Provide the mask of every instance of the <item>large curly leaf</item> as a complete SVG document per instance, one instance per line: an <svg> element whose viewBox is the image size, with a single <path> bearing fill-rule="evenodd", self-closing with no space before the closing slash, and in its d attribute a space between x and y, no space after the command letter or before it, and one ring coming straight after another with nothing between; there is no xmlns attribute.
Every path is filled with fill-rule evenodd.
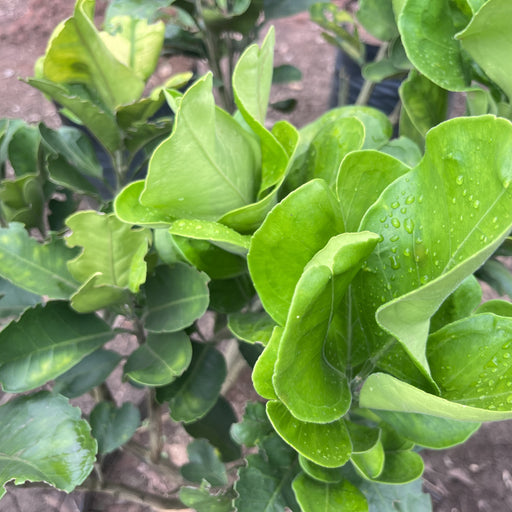
<svg viewBox="0 0 512 512"><path fill-rule="evenodd" d="M380 326L397 338L418 367L428 376L428 365L425 353L430 318L449 294L490 256L512 228L510 159L512 155L512 123L488 115L477 118L461 118L449 121L431 130L427 136L425 157L417 167L391 184L365 215L360 228L378 233L383 237L356 280L355 293L359 314L366 319L364 342L357 344L359 355L355 359L362 361L372 354L388 350L394 342L391 338L370 327L373 322L373 310ZM400 372L403 359L393 360L397 353L392 351L388 361L390 370Z"/></svg>

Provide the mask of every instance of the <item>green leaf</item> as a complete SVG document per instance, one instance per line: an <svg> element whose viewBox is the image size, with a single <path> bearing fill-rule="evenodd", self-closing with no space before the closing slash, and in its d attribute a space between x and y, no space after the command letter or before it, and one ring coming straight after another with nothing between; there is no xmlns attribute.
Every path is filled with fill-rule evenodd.
<svg viewBox="0 0 512 512"><path fill-rule="evenodd" d="M343 479L343 472L342 467L338 468L326 468L318 465L309 460L301 455L299 455L299 463L302 470L309 476L315 480L319 482L326 483L340 483Z"/></svg>
<svg viewBox="0 0 512 512"><path fill-rule="evenodd" d="M327 512L368 512L368 505L366 499L359 489L346 480L338 483L322 483L310 478L306 474L301 473L293 480L293 489L303 512L316 512L320 510Z"/></svg>
<svg viewBox="0 0 512 512"><path fill-rule="evenodd" d="M210 292L210 303L209 308L218 313L227 315L238 312L246 307L255 296L255 291L252 285L252 282L248 274L244 274L230 279L221 279L212 281L209 286Z"/></svg>
<svg viewBox="0 0 512 512"><path fill-rule="evenodd" d="M445 325L466 317L472 314L474 310L478 307L482 299L482 290L480 285L475 277L471 275L463 281L455 291L446 299L438 310L431 319L430 332L434 332Z"/></svg>
<svg viewBox="0 0 512 512"><path fill-rule="evenodd" d="M475 314L492 313L499 316L512 317L512 303L506 300L494 299L495 300L490 300L482 304L475 310Z"/></svg>
<svg viewBox="0 0 512 512"><path fill-rule="evenodd" d="M1 183L0 196L2 215L7 222L21 222L25 225L27 229L34 227L38 228L41 232L45 231L44 221L45 213L45 200L43 188L40 177L36 175L25 175L20 178L13 180L5 180Z"/></svg>
<svg viewBox="0 0 512 512"><path fill-rule="evenodd" d="M168 6L173 3L173 0L112 0L108 5L105 15L105 23L108 28L110 20L118 16L123 16L128 15L137 19L145 19L154 20L159 14L159 10Z"/></svg>
<svg viewBox="0 0 512 512"><path fill-rule="evenodd" d="M442 88L454 91L464 91L469 84L468 73L463 58L459 42L454 37L459 29L456 25L457 8L448 0L407 0L404 5L398 18L398 26L407 55L415 68L433 82Z"/></svg>
<svg viewBox="0 0 512 512"><path fill-rule="evenodd" d="M280 401L269 401L267 405L267 414L277 433L298 452L315 463L325 467L332 468L341 466L347 462L351 456L352 448L349 434L344 421L340 420L325 424L309 423L297 420Z"/></svg>
<svg viewBox="0 0 512 512"><path fill-rule="evenodd" d="M61 394L69 398L75 398L81 396L95 387L103 383L122 359L121 355L109 350L99 349L82 359L81 361L66 372L57 377L53 386L53 392Z"/></svg>
<svg viewBox="0 0 512 512"><path fill-rule="evenodd" d="M417 144L406 137L402 136L392 140L380 148L380 151L389 155L401 161L406 165L410 167L415 167L420 161L422 157L422 154Z"/></svg>
<svg viewBox="0 0 512 512"><path fill-rule="evenodd" d="M351 461L360 474L364 476L364 478L371 479L377 478L383 471L385 460L384 446L381 440L382 429L370 427L352 422L346 422L353 448L353 452L351 457Z"/></svg>
<svg viewBox="0 0 512 512"><path fill-rule="evenodd" d="M93 184L74 167L66 161L66 159L61 155L55 156L51 155L48 159L46 163L50 181L55 184L70 190L71 191L82 195L82 194L99 197L99 191ZM74 213L75 209L70 213Z"/></svg>
<svg viewBox="0 0 512 512"><path fill-rule="evenodd" d="M479 429L480 423L451 420L444 418L440 418L423 414L409 413L410 414L387 411L377 411L378 416L394 429L401 436L412 441L418 445L433 449L443 449L451 447L464 442L474 433Z"/></svg>
<svg viewBox="0 0 512 512"><path fill-rule="evenodd" d="M357 12L357 17L359 21L368 32L381 41L388 41L398 36L398 30L396 25L392 2L391 0L361 0L359 3L359 9Z"/></svg>
<svg viewBox="0 0 512 512"><path fill-rule="evenodd" d="M249 268L255 287L266 310L275 321L281 325L285 323L295 287L305 266L318 251L323 248L331 237L344 231L337 201L323 180L314 180L293 192L271 211L265 221L252 238L248 259ZM297 232L301 232L301 238L296 237ZM307 244L302 243L307 240Z"/></svg>
<svg viewBox="0 0 512 512"><path fill-rule="evenodd" d="M288 64L284 64L273 68L272 84L286 83L294 81L300 81L302 78L302 72L296 67Z"/></svg>
<svg viewBox="0 0 512 512"><path fill-rule="evenodd" d="M57 130L53 130L40 123L39 130L44 141L55 153L62 155L69 164L81 173L98 178L101 178L103 174L102 168L98 160L93 146L89 138L84 135L83 131L78 129L66 126L61 127Z"/></svg>
<svg viewBox="0 0 512 512"><path fill-rule="evenodd" d="M227 462L233 461L239 459L241 455L240 447L236 444L230 436L230 430L237 419L234 411L230 403L220 395L218 400L210 411L198 420L192 423L187 423L183 425L188 434L196 438L205 438L219 451L222 461Z"/></svg>
<svg viewBox="0 0 512 512"><path fill-rule="evenodd" d="M131 15L111 17L108 22L109 32L100 32L101 40L116 59L132 70L136 76L145 81L149 78L156 68L164 40L165 24L161 21L151 24L145 19L137 19Z"/></svg>
<svg viewBox="0 0 512 512"><path fill-rule="evenodd" d="M247 272L247 264L245 258L227 251L205 240L200 240L171 235L171 239L173 244L178 250L182 260L186 261L199 270L206 273L212 279L227 279L239 276Z"/></svg>
<svg viewBox="0 0 512 512"><path fill-rule="evenodd" d="M71 305L76 312L84 313L88 313L113 306L124 304L130 301L130 296L128 290L114 285L110 285L102 283L103 277L102 273L96 273L89 278L77 291L71 298Z"/></svg>
<svg viewBox="0 0 512 512"><path fill-rule="evenodd" d="M160 266L156 268L154 275L148 279L145 288L147 303L145 323L145 328L153 332L175 332L189 326L204 314L209 304L208 277L194 268L182 263L177 263L171 266Z"/></svg>
<svg viewBox="0 0 512 512"><path fill-rule="evenodd" d="M473 118L461 118L445 122L428 133L425 157L417 167L388 186L366 214L359 228L379 233L383 240L368 259L366 271L359 274L357 292L360 308L365 308L367 315L379 302L386 303L377 309L376 318L379 325L396 338L418 367L428 376L428 371L425 350L430 318L449 295L492 254L508 233L512 224L512 216L508 215L511 196L508 188L510 179L506 162L509 158L512 127L507 121L489 116ZM368 336L371 329L366 327L365 346L373 345L372 352L390 342L390 338L378 333L371 343ZM389 363L399 371L400 363ZM489 160L495 164L490 169Z"/></svg>
<svg viewBox="0 0 512 512"><path fill-rule="evenodd" d="M269 422L265 410L265 405L259 402L248 402L245 411L242 421L238 423L233 424L231 428L231 437L240 445L244 445L248 447L253 447L261 443L261 441L274 432L272 426Z"/></svg>
<svg viewBox="0 0 512 512"><path fill-rule="evenodd" d="M385 455L384 467L382 471L375 481L386 484L403 484L411 482L421 477L424 467L423 461L420 455L411 451L390 451L386 450Z"/></svg>
<svg viewBox="0 0 512 512"><path fill-rule="evenodd" d="M512 275L510 271L503 263L496 259L490 259L479 269L477 274L479 278L485 281L501 295L505 295L512 296Z"/></svg>
<svg viewBox="0 0 512 512"><path fill-rule="evenodd" d="M191 507L198 512L233 512L232 502L234 497L229 493L225 494L210 494L206 487L197 488L182 486L179 492L179 498L187 507Z"/></svg>
<svg viewBox="0 0 512 512"><path fill-rule="evenodd" d="M336 312L348 287L364 261L376 246L380 236L364 231L363 233L345 233L332 238L325 247L315 255L305 267L296 287L281 340L273 378L273 382L277 395L295 417L303 422L328 423L337 420L347 412L351 402L351 396L348 379L345 374L346 354L329 332Z"/></svg>
<svg viewBox="0 0 512 512"><path fill-rule="evenodd" d="M63 84L55 83L44 79L32 78L27 80L28 84L36 88L53 99L61 106L68 110L78 118L91 132L106 149L113 153L121 145L121 133L113 113L102 106L95 103L91 98L89 94L84 94L83 90L68 84Z"/></svg>
<svg viewBox="0 0 512 512"><path fill-rule="evenodd" d="M487 421L500 421L512 418L512 412L484 409L457 403L425 392L411 385L386 374L378 373L370 375L361 389L360 400L360 406L380 410L423 414L460 421L480 422Z"/></svg>
<svg viewBox="0 0 512 512"><path fill-rule="evenodd" d="M201 483L203 479L207 481L213 486L222 486L227 484L227 478L225 465L219 459L214 449L206 439L198 439L191 442L187 447L187 451L189 462L181 467L180 471L183 477L187 480L193 482Z"/></svg>
<svg viewBox="0 0 512 512"><path fill-rule="evenodd" d="M208 74L197 81L183 96L176 116L174 130L170 137L158 146L151 158L145 187L140 197L143 206L157 208L165 214L178 218L191 218L214 221L219 219L225 213L253 202L256 198L259 176L259 156L253 137L225 112L215 106L212 91L212 75Z"/></svg>
<svg viewBox="0 0 512 512"><path fill-rule="evenodd" d="M66 302L53 301L43 305L38 305L28 310L16 321L11 322L0 334L0 380L5 392L19 392L33 389L60 375L72 367L84 357L100 347L114 336L108 325L95 315L81 315L72 310Z"/></svg>
<svg viewBox="0 0 512 512"><path fill-rule="evenodd" d="M110 453L124 444L131 438L140 424L140 413L136 406L130 402L126 402L118 409L114 404L109 402L99 402L91 412L89 421L91 425L93 435L98 443L98 451L103 454Z"/></svg>
<svg viewBox="0 0 512 512"><path fill-rule="evenodd" d="M212 346L193 343L193 353L192 362L182 376L169 385L157 389L157 397L160 402L169 402L170 414L175 421L182 421L186 423L196 421L208 413L216 403L226 375L226 364L223 356Z"/></svg>
<svg viewBox="0 0 512 512"><path fill-rule="evenodd" d="M357 231L365 213L377 200L384 189L396 179L408 172L410 168L393 157L375 150L364 150L362 151L354 151L346 156L340 166L337 181L337 192L345 225L348 232Z"/></svg>
<svg viewBox="0 0 512 512"><path fill-rule="evenodd" d="M69 270L75 278L83 283L96 276L95 285L111 285L121 288L128 289L134 293L138 291L139 287L145 280L145 272L139 275L139 265L145 265L144 260L151 234L146 229L134 229L129 225L118 220L114 214L107 215L90 210L76 213L67 219L67 224L73 233L67 237L67 243L69 247L82 246L83 250L79 256L68 263Z"/></svg>
<svg viewBox="0 0 512 512"><path fill-rule="evenodd" d="M0 486L13 479L17 486L29 481L43 481L69 493L86 479L93 468L96 452L96 441L90 436L90 428L86 421L81 419L81 411L71 406L65 398L43 391L33 395L17 397L0 407ZM5 489L0 487L0 497L5 493Z"/></svg>
<svg viewBox="0 0 512 512"><path fill-rule="evenodd" d="M309 9L308 8L317 0L264 0L264 8L265 18L268 20L276 18L287 17Z"/></svg>
<svg viewBox="0 0 512 512"><path fill-rule="evenodd" d="M43 77L57 83L82 83L98 94L104 104L112 111L115 107L134 101L142 94L144 87L144 82L131 70L115 58L107 49L93 23L94 8L95 0L78 0L75 6L73 16L60 25L53 34L43 60Z"/></svg>
<svg viewBox="0 0 512 512"><path fill-rule="evenodd" d="M409 118L423 138L429 130L446 119L448 114L448 92L440 87L430 80L413 69L407 78L401 85L399 91L403 106L407 112Z"/></svg>
<svg viewBox="0 0 512 512"><path fill-rule="evenodd" d="M233 334L239 339L251 343L260 343L265 345L270 341L275 324L266 312L248 312L246 313L234 313L229 316L228 323L228 327Z"/></svg>
<svg viewBox="0 0 512 512"><path fill-rule="evenodd" d="M272 82L273 66L273 53L275 42L274 28L270 28L260 48L255 44L248 47L241 56L235 68L233 75L233 88L235 95L235 100L242 114L251 127L255 122L262 127L265 121L271 86Z"/></svg>
<svg viewBox="0 0 512 512"><path fill-rule="evenodd" d="M124 375L136 383L147 386L162 386L172 382L185 371L190 363L192 355L192 348L189 338L184 332L160 333L153 333L149 332L145 342L128 357L124 367Z"/></svg>
<svg viewBox="0 0 512 512"><path fill-rule="evenodd" d="M360 481L353 481L366 497L369 505L369 512L432 512L432 505L430 495L422 492L422 481L419 479L415 481L407 484L399 484L387 485L364 480Z"/></svg>
<svg viewBox="0 0 512 512"><path fill-rule="evenodd" d="M509 58L511 47L507 21L512 15L512 5L505 0L488 0L481 7L464 30L455 35L456 39L460 41L463 47L492 80L498 84L505 92L510 100L512 99L512 68Z"/></svg>
<svg viewBox="0 0 512 512"><path fill-rule="evenodd" d="M443 398L462 404L483 409L506 411L512 411L512 361L508 361L512 358L512 322L510 318L500 317L490 314L479 314L447 325L429 337L427 354L433 377L439 386Z"/></svg>
<svg viewBox="0 0 512 512"><path fill-rule="evenodd" d="M56 299L66 299L77 289L77 284L67 269L67 262L76 255L76 251L67 248L60 239L55 239L45 244L40 244L26 232L22 225L18 223L13 223L7 228L0 228L0 275L17 286L38 295L44 295Z"/></svg>
<svg viewBox="0 0 512 512"><path fill-rule="evenodd" d="M246 457L247 465L239 470L239 477L235 484L235 489L239 495L235 501L236 511L241 512L282 512L287 507L296 512L300 510L291 489L291 484L299 469L294 454L276 435L266 441L264 453L253 454Z"/></svg>
<svg viewBox="0 0 512 512"><path fill-rule="evenodd" d="M39 169L39 162L40 136L36 127L27 125L21 125L18 129L13 132L8 144L8 157L16 176L21 176L27 174L36 174Z"/></svg>
<svg viewBox="0 0 512 512"><path fill-rule="evenodd" d="M245 256L249 248L250 240L249 236L240 234L234 230L220 223L194 220L187 220L183 219L172 223L169 229L171 234L193 239L206 240L227 251L238 255Z"/></svg>
<svg viewBox="0 0 512 512"><path fill-rule="evenodd" d="M333 190L336 185L336 180L341 162L351 152L361 149L365 136L365 132L363 124L355 117L342 117L322 127L311 142L306 155L306 160L304 164L306 169L305 176L305 180L320 178L326 181Z"/></svg>
<svg viewBox="0 0 512 512"><path fill-rule="evenodd" d="M117 217L124 222L131 224L136 224L155 228L168 227L176 218L166 214L157 208L150 207L142 205L139 199L141 194L144 189L145 184L144 180L138 180L128 184L116 197L114 201L114 210Z"/></svg>
<svg viewBox="0 0 512 512"><path fill-rule="evenodd" d="M252 377L254 388L259 395L269 400L277 400L278 398L273 385L272 379L278 354L279 346L282 335L283 329L284 328L276 326L273 331L272 335L265 348L265 349L258 359L254 367Z"/></svg>
<svg viewBox="0 0 512 512"><path fill-rule="evenodd" d="M0 318L5 318L11 316L16 316L20 314L29 307L34 306L42 301L42 297L38 295L28 292L14 285L8 281L0 278Z"/></svg>

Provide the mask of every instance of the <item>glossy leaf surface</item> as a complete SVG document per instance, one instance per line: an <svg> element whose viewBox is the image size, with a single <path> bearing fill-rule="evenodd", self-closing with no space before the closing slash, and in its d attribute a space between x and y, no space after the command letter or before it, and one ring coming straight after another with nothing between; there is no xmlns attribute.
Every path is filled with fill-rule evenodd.
<svg viewBox="0 0 512 512"><path fill-rule="evenodd" d="M266 310L275 321L282 325L285 323L295 287L305 266L318 251L323 248L331 237L344 231L336 199L323 180L314 180L289 195L271 211L260 228L253 236L248 257L248 264L255 287Z"/></svg>
<svg viewBox="0 0 512 512"><path fill-rule="evenodd" d="M302 455L319 465L331 468L341 466L347 462L350 457L352 449L349 433L343 420L339 420L328 424L308 423L297 420L286 408L283 404L277 401L267 402L267 413L272 424L281 437Z"/></svg>
<svg viewBox="0 0 512 512"><path fill-rule="evenodd" d="M375 247L379 239L378 235L366 232L360 233L345 233L332 238L325 247L314 256L306 266L296 286L285 327L280 343L273 381L277 395L297 419L307 422L329 423L338 419L347 412L351 402L351 397L348 380L345 375L346 354L344 349L340 349L335 340L331 340L329 332L337 309L349 285L365 260Z"/></svg>
<svg viewBox="0 0 512 512"><path fill-rule="evenodd" d="M459 29L455 24L455 14L458 10L447 0L406 0L398 20L398 26L407 55L413 64L420 72L442 88L457 91L463 91L469 84L468 78L459 43L454 37Z"/></svg>
<svg viewBox="0 0 512 512"><path fill-rule="evenodd" d="M158 266L154 275L149 278L145 286L147 301L147 315L145 321L145 327L151 332L175 332L191 325L194 321L202 316L208 307L209 296L207 287L208 277L204 274L189 266L181 263L177 263L171 266Z"/></svg>
<svg viewBox="0 0 512 512"><path fill-rule="evenodd" d="M28 310L16 321L10 323L0 334L0 381L5 391L16 392L31 390L60 375L72 367L83 358L100 347L114 336L109 326L102 320L93 314L81 315L72 310L66 302L52 301L43 306L38 305Z"/></svg>
<svg viewBox="0 0 512 512"><path fill-rule="evenodd" d="M510 100L512 96L512 68L508 57L511 47L507 21L512 15L512 5L505 0L488 0L481 7L464 30L456 35L462 46L475 60L488 76L504 90Z"/></svg>
<svg viewBox="0 0 512 512"><path fill-rule="evenodd" d="M85 480L93 468L96 452L96 441L90 436L90 428L86 421L82 420L80 410L71 406L64 397L44 392L40 392L34 395L17 397L0 407L0 486L4 484L13 479L16 485L22 484L26 481L44 481L69 493ZM5 493L5 489L0 487L0 497Z"/></svg>
<svg viewBox="0 0 512 512"><path fill-rule="evenodd" d="M78 285L68 270L67 262L76 255L76 251L69 249L59 240L55 240L46 244L40 244L26 232L22 225L18 223L13 223L7 228L0 228L0 275L17 286L38 295L45 295L55 299L67 299L76 289Z"/></svg>
<svg viewBox="0 0 512 512"><path fill-rule="evenodd" d="M228 114L215 106L212 91L212 77L210 73L197 81L184 95L177 113L173 132L169 138L157 147L151 158L145 186L139 201L145 206L160 209L164 214L179 218L191 218L214 221L218 219L225 213L253 202L256 198L258 182L259 164L258 150L252 137Z"/></svg>
<svg viewBox="0 0 512 512"><path fill-rule="evenodd" d="M160 402L169 402L170 414L175 421L192 422L198 420L210 411L217 401L221 387L226 375L226 364L223 356L214 347L193 343L193 358L189 367L183 375L167 386L157 388L157 397Z"/></svg>
<svg viewBox="0 0 512 512"><path fill-rule="evenodd" d="M293 489L303 512L315 512L321 510L327 512L368 512L368 504L363 494L356 487L346 480L339 483L322 483L309 478L306 474L302 473L297 476L293 482Z"/></svg>
<svg viewBox="0 0 512 512"><path fill-rule="evenodd" d="M170 383L183 373L190 363L192 355L192 347L188 336L182 332L166 333L149 333L144 344L134 351L128 358L124 367L125 376L137 383L147 386L162 386Z"/></svg>

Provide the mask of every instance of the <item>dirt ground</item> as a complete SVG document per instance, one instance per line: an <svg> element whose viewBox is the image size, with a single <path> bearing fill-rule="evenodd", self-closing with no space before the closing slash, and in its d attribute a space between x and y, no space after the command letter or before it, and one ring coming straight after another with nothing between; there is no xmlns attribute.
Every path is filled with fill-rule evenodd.
<svg viewBox="0 0 512 512"><path fill-rule="evenodd" d="M436 512L512 512L512 421L486 425L466 444L455 449L439 452L425 450L423 454L425 461L424 488L431 494ZM74 0L0 0L0 117L21 118L34 123L43 121L51 126L58 126L59 119L53 106L38 92L18 79L32 75L34 63L44 51L49 35L58 22L72 13ZM303 78L301 82L278 87L273 92L273 101L294 97L298 100L298 107L291 115L270 114L271 119L286 118L299 127L314 119L328 108L328 101L334 69L335 51L322 38L319 29L310 22L306 13L276 23L276 64L292 63L302 70ZM10 491L0 504L0 512L77 512L83 510L83 496L73 497L58 493L23 489L15 493ZM113 475L130 480L126 483L150 486L154 492L165 493L167 483L156 479L147 465L126 456L113 465ZM116 512L150 512L149 508L127 504L117 505L101 500L95 502L88 510ZM169 456L178 463L182 462L184 433L172 431L170 435ZM162 80L168 75L190 65L185 59L175 59L161 63L157 77ZM253 395L247 370L239 387L231 391L239 404ZM105 6L106 0L97 2L99 13Z"/></svg>

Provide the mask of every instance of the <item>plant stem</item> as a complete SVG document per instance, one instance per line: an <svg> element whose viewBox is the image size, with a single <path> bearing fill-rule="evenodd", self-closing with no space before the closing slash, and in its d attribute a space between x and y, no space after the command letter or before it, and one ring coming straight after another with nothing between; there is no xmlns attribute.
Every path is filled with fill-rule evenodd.
<svg viewBox="0 0 512 512"><path fill-rule="evenodd" d="M149 430L150 459L153 464L158 464L161 458L161 453L163 449L162 432L162 422L160 406L156 403L155 396L155 392L154 388L147 388L147 404L148 408Z"/></svg>
<svg viewBox="0 0 512 512"><path fill-rule="evenodd" d="M355 105L367 105L372 93L376 83L369 80L365 80L358 96L356 100ZM386 54L389 44L384 42L380 47L375 58L373 62L378 62L383 59Z"/></svg>

